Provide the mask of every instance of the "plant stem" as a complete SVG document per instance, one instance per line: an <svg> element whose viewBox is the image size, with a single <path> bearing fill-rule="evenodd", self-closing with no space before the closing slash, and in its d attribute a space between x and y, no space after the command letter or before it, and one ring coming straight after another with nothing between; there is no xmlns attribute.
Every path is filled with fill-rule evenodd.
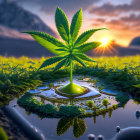
<svg viewBox="0 0 140 140"><path fill-rule="evenodd" d="M73 105L73 99L70 99L70 105Z"/></svg>
<svg viewBox="0 0 140 140"><path fill-rule="evenodd" d="M73 83L72 70L72 62L71 60L70 67L70 83L72 84Z"/></svg>

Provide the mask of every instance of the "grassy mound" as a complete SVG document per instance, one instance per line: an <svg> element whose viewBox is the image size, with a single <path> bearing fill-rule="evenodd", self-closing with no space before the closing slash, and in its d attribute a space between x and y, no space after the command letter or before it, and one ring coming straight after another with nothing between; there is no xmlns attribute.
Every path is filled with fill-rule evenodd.
<svg viewBox="0 0 140 140"><path fill-rule="evenodd" d="M72 95L70 94L74 95L78 94L82 94L88 91L87 90L87 89L74 83L70 83L64 86L61 86L55 89L57 90L57 91L65 94L69 94Z"/></svg>

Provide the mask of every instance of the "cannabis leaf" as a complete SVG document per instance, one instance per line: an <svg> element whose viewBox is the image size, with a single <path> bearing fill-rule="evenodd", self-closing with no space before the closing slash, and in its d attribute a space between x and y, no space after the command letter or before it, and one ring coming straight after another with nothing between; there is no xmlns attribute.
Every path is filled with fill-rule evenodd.
<svg viewBox="0 0 140 140"><path fill-rule="evenodd" d="M84 64L83 60L86 61L96 62L90 58L85 54L84 53L88 52L88 51L97 47L102 43L98 42L92 42L86 43L87 40L97 31L105 29L105 28L92 29L87 31L83 33L78 37L77 37L81 26L82 24L83 15L82 13L82 9L81 9L73 16L72 21L70 27L68 21L68 20L64 12L59 8L56 9L55 18L56 26L59 33L62 38L65 42L65 43L62 42L58 40L50 35L46 33L34 31L29 31L23 32L29 34L40 44L48 50L56 55L55 57L45 60L39 69L48 66L57 62L59 62L58 63L54 69L54 71L59 70L61 67L66 66L70 66L70 75L71 83L73 82L72 78L72 74L73 62L76 61L82 65L82 66L86 67L85 62Z"/></svg>

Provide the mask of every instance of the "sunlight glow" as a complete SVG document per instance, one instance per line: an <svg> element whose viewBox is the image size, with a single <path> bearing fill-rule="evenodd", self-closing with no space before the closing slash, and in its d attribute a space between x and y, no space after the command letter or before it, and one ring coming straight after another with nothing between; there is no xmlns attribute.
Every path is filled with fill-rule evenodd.
<svg viewBox="0 0 140 140"><path fill-rule="evenodd" d="M105 37L101 38L101 44L102 42L101 47L105 46L103 47L107 47L110 43L111 41L109 37Z"/></svg>
<svg viewBox="0 0 140 140"><path fill-rule="evenodd" d="M94 50L95 54L113 54L113 52L117 53L114 47L114 43L111 36L104 36L100 38L101 45Z"/></svg>

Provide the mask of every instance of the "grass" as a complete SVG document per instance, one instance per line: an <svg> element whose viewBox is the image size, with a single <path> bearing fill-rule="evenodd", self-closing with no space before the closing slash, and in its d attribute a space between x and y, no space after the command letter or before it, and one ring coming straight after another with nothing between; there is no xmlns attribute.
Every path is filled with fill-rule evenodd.
<svg viewBox="0 0 140 140"><path fill-rule="evenodd" d="M52 69L56 65L52 65L39 71L37 71L37 70L46 58L42 57L41 59L34 58L36 59L31 59L26 57L16 58L12 57L8 58L4 57L0 57L0 105L7 104L11 100L16 97L18 97L24 93L29 89L34 88L42 84L42 80L44 82L52 82L56 80L57 79L69 76L69 72L68 68L62 69L54 73L52 73ZM139 96L140 88L139 86L135 86L140 84L140 57L138 54L137 56L127 57L102 57L94 58L95 62L96 63L87 62L87 68L85 68L81 67L77 62L75 66L74 67L74 74L79 75L88 75L92 76L97 77L101 80L106 84L116 89L124 92L129 93L135 97L133 98L137 98Z"/></svg>

